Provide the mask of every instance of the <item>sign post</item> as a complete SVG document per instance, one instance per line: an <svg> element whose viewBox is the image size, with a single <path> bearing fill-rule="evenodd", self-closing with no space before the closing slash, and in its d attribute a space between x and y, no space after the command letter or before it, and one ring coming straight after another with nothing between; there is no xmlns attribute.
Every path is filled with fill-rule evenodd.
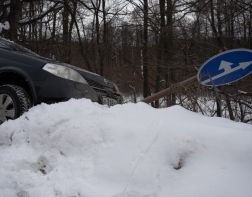
<svg viewBox="0 0 252 197"><path fill-rule="evenodd" d="M146 103L150 103L163 97L171 93L173 89L182 86L188 85L196 82L198 78L199 83L205 86L212 87L216 87L218 86L230 84L243 78L247 76L252 73L252 50L246 49L235 49L233 50L229 50L221 53L211 58L203 64L203 66L199 69L198 74L185 80L172 85L172 86L167 88L148 97L142 100L142 101Z"/></svg>

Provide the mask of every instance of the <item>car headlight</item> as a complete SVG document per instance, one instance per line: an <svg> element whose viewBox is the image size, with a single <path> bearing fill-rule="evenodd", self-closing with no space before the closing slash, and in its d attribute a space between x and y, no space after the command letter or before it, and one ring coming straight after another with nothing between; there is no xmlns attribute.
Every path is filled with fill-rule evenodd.
<svg viewBox="0 0 252 197"><path fill-rule="evenodd" d="M87 81L76 71L75 70L65 66L56 64L48 63L43 67L43 71L44 70L56 76L66 79L81 83L86 84L87 84Z"/></svg>

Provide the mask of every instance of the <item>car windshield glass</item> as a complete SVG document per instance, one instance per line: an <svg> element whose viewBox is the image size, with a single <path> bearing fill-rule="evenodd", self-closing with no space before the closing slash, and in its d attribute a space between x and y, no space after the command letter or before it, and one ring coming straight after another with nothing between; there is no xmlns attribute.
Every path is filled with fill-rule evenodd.
<svg viewBox="0 0 252 197"><path fill-rule="evenodd" d="M0 38L0 48L2 45L4 49L5 48L12 50L18 51L20 52L29 54L39 56L39 55L30 50L26 48L11 41L7 40L3 38Z"/></svg>

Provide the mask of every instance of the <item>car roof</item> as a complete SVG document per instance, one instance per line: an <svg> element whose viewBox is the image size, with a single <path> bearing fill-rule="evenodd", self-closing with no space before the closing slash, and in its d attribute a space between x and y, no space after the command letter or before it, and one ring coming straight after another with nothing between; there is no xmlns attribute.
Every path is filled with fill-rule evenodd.
<svg viewBox="0 0 252 197"><path fill-rule="evenodd" d="M9 50L18 51L23 53L27 53L38 56L39 55L29 49L26 48L14 42L9 40L2 37L0 37L0 48L8 49Z"/></svg>

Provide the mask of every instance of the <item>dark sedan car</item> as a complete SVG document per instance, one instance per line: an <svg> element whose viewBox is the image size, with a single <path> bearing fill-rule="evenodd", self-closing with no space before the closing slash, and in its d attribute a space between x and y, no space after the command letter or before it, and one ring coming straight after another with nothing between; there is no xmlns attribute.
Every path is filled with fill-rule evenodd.
<svg viewBox="0 0 252 197"><path fill-rule="evenodd" d="M69 100L71 98L88 98L95 102L103 104L112 105L119 103L122 103L122 98L116 85L110 81L99 75L64 63L42 57L31 51L6 39L0 38L0 123L10 119L14 119L20 116L32 106L43 102L48 103L52 103Z"/></svg>

